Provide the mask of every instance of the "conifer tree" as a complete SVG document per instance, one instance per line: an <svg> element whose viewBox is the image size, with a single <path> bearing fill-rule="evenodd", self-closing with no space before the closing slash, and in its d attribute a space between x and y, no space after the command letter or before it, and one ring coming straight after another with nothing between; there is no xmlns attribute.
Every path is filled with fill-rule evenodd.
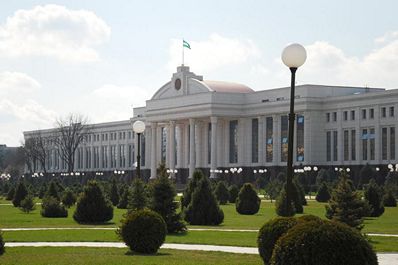
<svg viewBox="0 0 398 265"><path fill-rule="evenodd" d="M142 180L138 179L140 178L135 178L133 181L131 190L128 204L128 208L132 210L140 210L144 209L147 205L148 204L148 200L147 191L145 185Z"/></svg>
<svg viewBox="0 0 398 265"><path fill-rule="evenodd" d="M227 203L229 199L229 192L224 181L219 181L215 189L215 193L216 197L220 204L227 204Z"/></svg>
<svg viewBox="0 0 398 265"><path fill-rule="evenodd" d="M47 197L52 197L58 200L59 201L60 201L60 197L58 191L58 186L55 181L51 181L49 186L45 195Z"/></svg>
<svg viewBox="0 0 398 265"><path fill-rule="evenodd" d="M326 205L326 218L345 223L350 226L361 230L363 226L363 217L367 216L370 210L369 206L366 202L362 200L358 192L353 189L353 185L346 172L342 172L339 178L339 181L336 188L332 192L331 198L328 205Z"/></svg>
<svg viewBox="0 0 398 265"><path fill-rule="evenodd" d="M235 185L231 185L229 188L229 202L231 203L235 203L239 193L239 188Z"/></svg>
<svg viewBox="0 0 398 265"><path fill-rule="evenodd" d="M392 191L390 190L388 190L386 194L385 194L383 198L383 202L385 207L397 207L397 202L395 197Z"/></svg>
<svg viewBox="0 0 398 265"><path fill-rule="evenodd" d="M119 201L119 194L116 180L117 179L113 178L111 183L110 198L111 201L114 206L118 205Z"/></svg>
<svg viewBox="0 0 398 265"><path fill-rule="evenodd" d="M6 200L12 200L14 198L15 192L15 188L13 185L9 190L6 197Z"/></svg>
<svg viewBox="0 0 398 265"><path fill-rule="evenodd" d="M21 210L26 213L28 213L34 210L35 209L35 205L33 197L31 194L29 194L21 201L20 206Z"/></svg>
<svg viewBox="0 0 398 265"><path fill-rule="evenodd" d="M289 217L294 216L296 212L295 205L294 201L292 199L291 202L288 206L287 201L286 192L285 187L283 187L280 193L275 202L275 209L278 216Z"/></svg>
<svg viewBox="0 0 398 265"><path fill-rule="evenodd" d="M379 187L374 180L375 179L371 179L369 184L366 189L364 195L365 199L369 204L371 208L370 215L372 217L377 217L381 216L384 212L385 209L384 209L382 197L382 193Z"/></svg>
<svg viewBox="0 0 398 265"><path fill-rule="evenodd" d="M66 188L62 197L62 201L63 205L64 205L69 208L70 207L76 203L76 196L70 188Z"/></svg>
<svg viewBox="0 0 398 265"><path fill-rule="evenodd" d="M191 202L192 194L195 189L198 185L199 181L204 178L203 172L199 170L195 170L192 178L189 182L183 194L183 196L181 199L181 208L183 209L187 207L190 203Z"/></svg>
<svg viewBox="0 0 398 265"><path fill-rule="evenodd" d="M127 209L128 207L129 199L130 195L130 191L128 187L124 189L123 189L119 202L117 206L117 208L122 209Z"/></svg>
<svg viewBox="0 0 398 265"><path fill-rule="evenodd" d="M250 183L245 183L242 187L238 195L238 197L236 201L236 211L241 214L250 215L256 214L259 210L261 202L260 198L258 197L257 193L253 187Z"/></svg>
<svg viewBox="0 0 398 265"><path fill-rule="evenodd" d="M325 182L322 182L322 183L319 188L318 192L316 196L316 201L321 202L328 202L331 196L329 191L328 187Z"/></svg>
<svg viewBox="0 0 398 265"><path fill-rule="evenodd" d="M20 204L23 199L25 199L28 194L28 191L23 181L20 181L17 186L13 199L13 203L14 207L20 207Z"/></svg>
<svg viewBox="0 0 398 265"><path fill-rule="evenodd" d="M154 211L160 214L166 223L168 233L176 233L185 231L186 227L182 221L181 213L177 213L178 203L174 201L175 197L177 194L174 186L168 178L167 173L162 170L158 170L159 174L157 179L152 183L151 190L151 197L150 204L149 208Z"/></svg>

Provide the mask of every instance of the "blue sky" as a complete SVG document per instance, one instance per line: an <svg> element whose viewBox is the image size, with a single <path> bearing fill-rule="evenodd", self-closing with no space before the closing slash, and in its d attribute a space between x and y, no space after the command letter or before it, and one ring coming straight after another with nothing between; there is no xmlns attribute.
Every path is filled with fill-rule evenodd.
<svg viewBox="0 0 398 265"><path fill-rule="evenodd" d="M308 83L398 88L398 21L395 13L398 7L395 1L199 1L19 1L4 1L0 10L0 126L7 129L0 130L0 143L17 146L22 138L22 131L51 127L57 117L74 111L87 115L92 122L97 122L127 119L132 115L132 106L141 106L160 87L169 80L176 67L181 61L181 37L191 43L192 50L186 50L186 62L196 74L204 75L204 79L233 81L245 84L257 90L289 85L289 73L280 61L280 53L288 43L299 42L307 48L308 60L298 73L298 84Z"/></svg>

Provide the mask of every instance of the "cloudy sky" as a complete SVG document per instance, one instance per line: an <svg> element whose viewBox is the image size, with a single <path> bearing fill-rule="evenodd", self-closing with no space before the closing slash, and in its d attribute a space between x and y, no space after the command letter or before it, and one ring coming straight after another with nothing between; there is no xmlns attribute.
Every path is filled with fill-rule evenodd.
<svg viewBox="0 0 398 265"><path fill-rule="evenodd" d="M88 116L91 122L101 122L127 119L132 116L132 107L142 106L158 88L168 81L181 61L181 38L187 39L193 50L186 50L185 61L196 74L203 75L205 79L232 81L245 84L256 90L260 90L289 85L289 73L280 60L280 52L290 42L300 42L307 48L308 58L306 63L298 73L298 84L304 83L398 88L398 20L396 16L397 0L372 1L342 0L329 1L317 0L295 1L236 0L168 1L102 0L34 1L2 1L0 12L0 144L17 145L22 141L22 131L52 127L56 118L71 113L81 113Z"/></svg>

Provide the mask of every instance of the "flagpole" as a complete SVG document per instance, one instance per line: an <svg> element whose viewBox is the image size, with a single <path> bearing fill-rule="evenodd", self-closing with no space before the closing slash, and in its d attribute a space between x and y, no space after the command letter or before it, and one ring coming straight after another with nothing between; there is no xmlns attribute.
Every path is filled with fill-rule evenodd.
<svg viewBox="0 0 398 265"><path fill-rule="evenodd" d="M182 66L184 66L184 41L183 39L182 52Z"/></svg>

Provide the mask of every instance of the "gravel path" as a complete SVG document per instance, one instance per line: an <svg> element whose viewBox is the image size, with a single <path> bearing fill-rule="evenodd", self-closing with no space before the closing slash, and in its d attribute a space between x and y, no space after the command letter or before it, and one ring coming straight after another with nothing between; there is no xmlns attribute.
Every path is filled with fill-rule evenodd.
<svg viewBox="0 0 398 265"><path fill-rule="evenodd" d="M114 242L48 242L20 242L16 243L10 242L11 243L6 243L6 247L93 247L116 248L124 248L126 247L124 243ZM253 254L258 255L258 251L257 248L249 247L238 247L226 246L206 245L181 244L163 244L161 248L166 249L188 250L205 251L215 251L232 253L243 254ZM398 253L378 253L378 259L380 265L394 265L398 264Z"/></svg>

